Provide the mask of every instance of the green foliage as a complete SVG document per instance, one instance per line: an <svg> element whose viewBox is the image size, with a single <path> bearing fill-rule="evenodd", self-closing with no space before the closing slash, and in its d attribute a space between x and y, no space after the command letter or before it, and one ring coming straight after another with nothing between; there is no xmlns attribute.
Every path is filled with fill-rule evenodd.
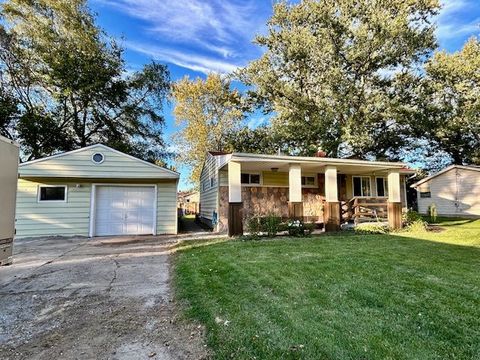
<svg viewBox="0 0 480 360"><path fill-rule="evenodd" d="M390 231L388 224L378 223L360 223L354 227L354 232L358 234L388 234Z"/></svg>
<svg viewBox="0 0 480 360"><path fill-rule="evenodd" d="M255 86L252 97L268 110L274 113L273 128L292 153L311 154L320 146L329 156L352 155L363 157L371 155L381 158L398 158L400 149L409 139L408 126L404 120L405 109L399 101L401 93L406 85L402 75L419 62L435 47L434 26L430 20L439 10L439 0L415 1L393 0L387 2L366 0L354 1L324 1L307 0L292 4L282 1L275 4L273 16L268 23L268 34L256 37L256 42L266 50L262 56L240 72L239 76L246 84ZM399 69L399 73L392 75L392 71Z"/></svg>
<svg viewBox="0 0 480 360"><path fill-rule="evenodd" d="M311 234L315 228L315 224L313 223L305 223L302 221L297 219L293 219L288 221L286 225L289 235L295 237L306 237L311 235Z"/></svg>
<svg viewBox="0 0 480 360"><path fill-rule="evenodd" d="M402 221L404 226L408 226L413 223L419 221L423 221L423 217L417 212L410 209L403 213L402 214Z"/></svg>
<svg viewBox="0 0 480 360"><path fill-rule="evenodd" d="M260 218L255 216L251 216L253 217L248 217L246 220L246 227L248 232L251 239L259 239L262 232L262 228Z"/></svg>
<svg viewBox="0 0 480 360"><path fill-rule="evenodd" d="M262 126L252 129L245 127L235 132L231 132L226 136L226 140L228 143L228 148L233 151L238 152L268 154L277 154L279 150L282 151L287 151L288 149L285 145L284 139L277 137L270 126Z"/></svg>
<svg viewBox="0 0 480 360"><path fill-rule="evenodd" d="M230 81L217 74L209 74L205 80L198 78L191 81L187 76L174 84L172 91L172 97L175 102L174 113L177 125L182 127L175 135L174 139L179 149L177 159L181 163L191 168L191 182L195 185L199 184L201 171L207 151L228 151L230 147L227 137L238 130L244 117L244 107L240 93L236 90L232 90Z"/></svg>
<svg viewBox="0 0 480 360"><path fill-rule="evenodd" d="M427 211L429 216L429 222L431 223L435 223L437 220L438 213L437 212L437 208L435 204L433 203L428 207Z"/></svg>
<svg viewBox="0 0 480 360"><path fill-rule="evenodd" d="M413 221L407 225L405 229L407 232L414 233L419 233L426 232L427 230L427 223L422 219L418 219L414 221Z"/></svg>
<svg viewBox="0 0 480 360"><path fill-rule="evenodd" d="M281 229L280 225L282 222L282 218L272 213L270 213L266 216L261 218L260 222L261 224L262 232L266 233L268 237L273 237L277 235L277 234Z"/></svg>
<svg viewBox="0 0 480 360"><path fill-rule="evenodd" d="M96 143L103 143L150 161L159 160L166 155L162 138L163 118L161 114L163 102L169 90L169 72L164 65L153 63L144 66L142 70L127 76L123 57L123 50L96 25L94 17L84 0L9 0L1 3L2 23L0 27L0 91L0 128L1 134L20 142L26 161L61 151L66 151Z"/></svg>

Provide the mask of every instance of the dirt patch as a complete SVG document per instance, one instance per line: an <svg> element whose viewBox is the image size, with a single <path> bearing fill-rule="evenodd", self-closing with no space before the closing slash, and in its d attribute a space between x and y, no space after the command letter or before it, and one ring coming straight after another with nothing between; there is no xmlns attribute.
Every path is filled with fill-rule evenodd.
<svg viewBox="0 0 480 360"><path fill-rule="evenodd" d="M438 225L427 224L427 231L438 233L442 232L446 230L445 228Z"/></svg>

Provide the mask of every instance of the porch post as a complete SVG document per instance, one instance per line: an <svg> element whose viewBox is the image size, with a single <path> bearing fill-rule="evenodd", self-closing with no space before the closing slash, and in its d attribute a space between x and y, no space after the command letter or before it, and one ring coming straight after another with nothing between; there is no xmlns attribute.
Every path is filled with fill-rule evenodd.
<svg viewBox="0 0 480 360"><path fill-rule="evenodd" d="M228 193L229 199L228 222L228 235L232 236L243 235L243 223L242 210L243 206L242 201L241 172L241 164L237 162L231 161L228 164Z"/></svg>
<svg viewBox="0 0 480 360"><path fill-rule="evenodd" d="M388 202L388 218L389 226L394 229L398 229L402 227L402 208L400 186L400 175L399 170L390 170L388 174L388 195L389 193Z"/></svg>
<svg viewBox="0 0 480 360"><path fill-rule="evenodd" d="M334 166L325 166L325 196L326 200L325 205L323 210L324 216L324 221L325 231L338 231L340 228L340 204L338 198L337 172L337 168Z"/></svg>
<svg viewBox="0 0 480 360"><path fill-rule="evenodd" d="M289 167L289 217L299 219L303 219L303 207L302 196L301 173L301 168L300 164L290 164Z"/></svg>

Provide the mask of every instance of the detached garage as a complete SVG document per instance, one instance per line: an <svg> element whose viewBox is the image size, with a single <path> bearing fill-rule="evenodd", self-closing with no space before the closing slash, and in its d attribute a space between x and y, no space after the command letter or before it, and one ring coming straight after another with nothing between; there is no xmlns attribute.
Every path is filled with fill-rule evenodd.
<svg viewBox="0 0 480 360"><path fill-rule="evenodd" d="M16 237L45 236L75 236L152 235L177 233L177 221L176 198L179 174L175 172L141 160L103 145L98 144L77 150L21 164L19 168L16 221Z"/></svg>

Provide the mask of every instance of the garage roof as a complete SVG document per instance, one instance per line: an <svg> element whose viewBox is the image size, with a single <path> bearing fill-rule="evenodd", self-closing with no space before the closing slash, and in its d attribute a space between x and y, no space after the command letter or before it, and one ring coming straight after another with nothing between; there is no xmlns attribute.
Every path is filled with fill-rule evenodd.
<svg viewBox="0 0 480 360"><path fill-rule="evenodd" d="M79 178L102 179L178 179L179 175L177 172L164 168L129 155L101 144L96 144L87 147L23 163L19 167L19 176L23 178Z"/></svg>

